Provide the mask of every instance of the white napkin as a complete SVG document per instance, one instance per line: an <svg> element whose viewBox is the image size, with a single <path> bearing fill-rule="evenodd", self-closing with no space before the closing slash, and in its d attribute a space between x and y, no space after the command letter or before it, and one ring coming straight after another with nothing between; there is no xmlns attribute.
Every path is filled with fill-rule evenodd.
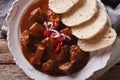
<svg viewBox="0 0 120 80"><path fill-rule="evenodd" d="M120 4L114 9L109 6L105 5L106 8L109 16L111 18L112 26L116 31L120 39Z"/></svg>

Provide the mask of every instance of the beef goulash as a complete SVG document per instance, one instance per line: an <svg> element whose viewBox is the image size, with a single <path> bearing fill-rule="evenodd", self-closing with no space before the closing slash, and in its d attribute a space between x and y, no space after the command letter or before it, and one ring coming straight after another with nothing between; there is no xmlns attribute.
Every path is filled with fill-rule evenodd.
<svg viewBox="0 0 120 80"><path fill-rule="evenodd" d="M30 6L24 14L21 20L20 26L21 30L21 37L20 39L21 43L22 51L25 57L35 69L53 76L63 76L72 74L77 72L83 68L87 63L89 59L89 52L85 52L81 50L79 46L77 44L78 38L77 38L74 36L72 34L71 28L68 27L64 25L61 21L61 15L59 14L54 13L53 11L48 8L48 0L39 0L39 1Z"/></svg>
<svg viewBox="0 0 120 80"><path fill-rule="evenodd" d="M21 20L20 26L21 30L21 35L20 39L22 51L24 56L35 69L52 76L64 76L73 74L79 71L83 68L84 68L87 63L89 60L90 54L92 54L91 52L99 50L106 49L114 43L117 35L115 31L112 27L109 27L108 22L107 15L104 9L101 9L98 5L97 1L95 0L37 0L39 1L35 3L30 6L24 14Z"/></svg>

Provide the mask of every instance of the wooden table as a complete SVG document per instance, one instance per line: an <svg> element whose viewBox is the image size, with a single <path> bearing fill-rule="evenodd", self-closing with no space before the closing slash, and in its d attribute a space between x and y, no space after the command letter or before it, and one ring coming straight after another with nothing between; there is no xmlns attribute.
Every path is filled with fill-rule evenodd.
<svg viewBox="0 0 120 80"><path fill-rule="evenodd" d="M3 39L0 39L0 80L32 80L29 78L28 77L15 63L12 56L9 51L7 45L7 41ZM120 63L117 64L108 71L101 76L98 80L120 80Z"/></svg>

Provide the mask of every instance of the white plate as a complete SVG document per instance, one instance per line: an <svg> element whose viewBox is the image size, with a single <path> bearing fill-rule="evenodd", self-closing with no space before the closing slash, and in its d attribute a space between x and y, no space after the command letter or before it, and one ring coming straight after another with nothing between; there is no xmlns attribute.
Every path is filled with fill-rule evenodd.
<svg viewBox="0 0 120 80"><path fill-rule="evenodd" d="M10 9L10 10L7 17L7 22L9 27L8 36L8 46L11 52L14 57L14 59L17 65L31 78L37 80L83 80L88 79L91 75L92 77L93 73L105 67L107 63L110 58L111 54L111 47L106 50L101 50L96 52L90 53L90 59L87 64L82 70L75 74L70 76L58 77L53 77L40 72L34 69L24 57L20 48L20 29L19 25L21 17L25 11L28 7L29 6L35 2L35 0L16 0ZM98 2L100 3L100 7L103 9L105 9L103 5L99 0ZM110 21L109 19L109 22L111 25Z"/></svg>

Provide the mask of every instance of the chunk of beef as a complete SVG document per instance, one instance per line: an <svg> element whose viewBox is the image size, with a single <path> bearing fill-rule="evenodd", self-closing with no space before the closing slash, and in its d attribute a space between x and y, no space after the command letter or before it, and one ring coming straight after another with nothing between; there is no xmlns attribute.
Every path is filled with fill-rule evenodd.
<svg viewBox="0 0 120 80"><path fill-rule="evenodd" d="M52 39L48 37L46 38L40 42L42 43L42 44L47 47L47 51L48 50L51 52L55 51L58 41L54 39Z"/></svg>
<svg viewBox="0 0 120 80"><path fill-rule="evenodd" d="M40 65L41 63L42 55L43 55L45 51L45 47L43 45L39 44L36 51L34 55L30 60L31 64L35 64Z"/></svg>
<svg viewBox="0 0 120 80"><path fill-rule="evenodd" d="M81 59L82 55L82 52L79 46L75 45L71 45L73 46L70 46L70 60L72 63L77 61Z"/></svg>
<svg viewBox="0 0 120 80"><path fill-rule="evenodd" d="M26 51L28 51L28 53L34 53L36 49L36 45L35 47L34 42L32 42L31 37L29 34L29 32L30 31L26 30L21 34L20 42L21 40L21 44Z"/></svg>
<svg viewBox="0 0 120 80"><path fill-rule="evenodd" d="M58 61L62 62L66 62L69 58L69 47L66 45L62 47L60 53L57 58Z"/></svg>
<svg viewBox="0 0 120 80"><path fill-rule="evenodd" d="M29 43L30 41L30 37L29 32L30 31L26 30L21 34L20 42L21 41L22 46L26 47Z"/></svg>
<svg viewBox="0 0 120 80"><path fill-rule="evenodd" d="M43 71L50 71L50 70L54 69L55 63L53 60L48 60L47 62L43 63L42 67Z"/></svg>
<svg viewBox="0 0 120 80"><path fill-rule="evenodd" d="M65 63L60 66L59 65L59 70L67 74L70 74L72 69L73 63L69 62L67 62Z"/></svg>
<svg viewBox="0 0 120 80"><path fill-rule="evenodd" d="M59 14L55 14L52 10L48 10L47 14L48 16L48 21L49 21L54 23L54 28L57 29L61 19Z"/></svg>
<svg viewBox="0 0 120 80"><path fill-rule="evenodd" d="M60 66L59 65L59 70L60 70L65 73L69 75L70 74L73 72L75 71L73 70L78 71L76 70L80 68L76 68L82 64L78 63L82 61L79 61L82 59L83 55L83 54L79 46L75 45L71 45L73 46L70 46L70 58L69 56L70 62L67 62L65 63ZM74 68L75 68L75 69L74 70Z"/></svg>
<svg viewBox="0 0 120 80"><path fill-rule="evenodd" d="M57 47L58 41L54 39L52 39L48 37L41 41L41 42L46 48L46 54L49 54L47 56L51 59L53 59L54 60L56 55L57 55L55 51L56 47Z"/></svg>
<svg viewBox="0 0 120 80"><path fill-rule="evenodd" d="M42 24L43 22L47 20L47 16L45 12L42 11L40 7L32 11L30 15L30 19L34 22L38 22Z"/></svg>
<svg viewBox="0 0 120 80"><path fill-rule="evenodd" d="M71 28L65 28L59 31L62 33L63 33L71 38L71 40L67 39L63 41L63 45L68 44L66 45L70 46L74 44L77 44L77 40L79 40L74 36L72 34Z"/></svg>
<svg viewBox="0 0 120 80"><path fill-rule="evenodd" d="M36 44L39 40L39 42L43 39L43 35L44 29L39 23L35 22L29 29L24 31L21 35L20 42L21 40L21 44L25 49L26 50L30 53L35 53L36 49Z"/></svg>
<svg viewBox="0 0 120 80"><path fill-rule="evenodd" d="M70 36L71 34L72 36L72 32L70 28L65 28L60 31L60 32Z"/></svg>
<svg viewBox="0 0 120 80"><path fill-rule="evenodd" d="M29 29L29 34L33 37L43 39L43 37L44 27L38 23L36 21Z"/></svg>

